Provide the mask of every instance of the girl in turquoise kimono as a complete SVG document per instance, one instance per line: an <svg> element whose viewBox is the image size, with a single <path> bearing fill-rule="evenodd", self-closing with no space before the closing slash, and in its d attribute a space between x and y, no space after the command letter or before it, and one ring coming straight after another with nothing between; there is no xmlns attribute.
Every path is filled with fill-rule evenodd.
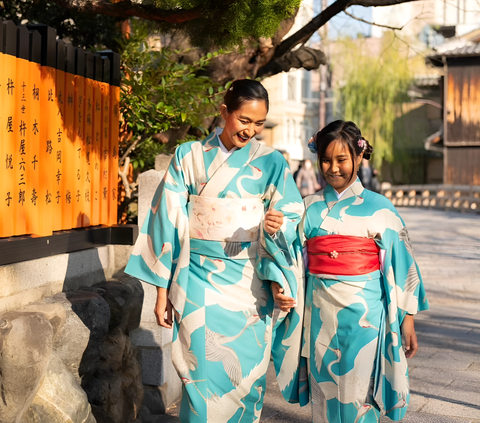
<svg viewBox="0 0 480 423"><path fill-rule="evenodd" d="M321 172L328 185L324 190L305 198L306 211L299 226L299 239L306 250L306 274L307 278L302 356L307 363L308 377L299 398L301 405L311 400L313 422L332 423L377 423L382 413L396 421L403 419L410 399L407 360L416 354L418 346L414 325L414 314L428 307L423 285L405 224L391 202L383 196L365 189L356 175L362 159L369 159L373 149L354 123L339 120L327 125L310 140L309 147L317 154ZM294 305L286 296L277 293L276 299L285 311Z"/></svg>
<svg viewBox="0 0 480 423"><path fill-rule="evenodd" d="M173 326L172 361L184 385L180 416L181 422L259 422L266 383L266 373L271 354L273 302L270 285L273 280L293 297L297 296L298 265L292 246L303 210L303 204L286 162L280 153L254 139L263 129L268 109L268 94L260 82L238 79L228 90L220 110L225 122L224 130L218 129L202 141L185 143L178 146L168 169L154 196L151 207L125 272L157 286L156 316L159 325L168 328Z"/></svg>

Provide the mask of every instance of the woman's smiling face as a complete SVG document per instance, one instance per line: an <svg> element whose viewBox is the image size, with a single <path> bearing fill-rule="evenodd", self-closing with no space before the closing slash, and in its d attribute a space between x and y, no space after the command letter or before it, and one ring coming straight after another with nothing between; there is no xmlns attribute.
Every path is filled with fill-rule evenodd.
<svg viewBox="0 0 480 423"><path fill-rule="evenodd" d="M251 101L245 101L236 111L228 112L227 106L223 104L220 108L220 112L225 121L225 127L219 138L228 150L234 147L242 148L247 145L254 136L261 133L264 127L268 110L265 101L260 101L255 100Z"/></svg>
<svg viewBox="0 0 480 423"><path fill-rule="evenodd" d="M361 154L353 159L346 144L340 140L336 140L329 144L324 154L321 165L323 175L327 183L330 185L339 193L343 191L355 181L362 158L363 154Z"/></svg>

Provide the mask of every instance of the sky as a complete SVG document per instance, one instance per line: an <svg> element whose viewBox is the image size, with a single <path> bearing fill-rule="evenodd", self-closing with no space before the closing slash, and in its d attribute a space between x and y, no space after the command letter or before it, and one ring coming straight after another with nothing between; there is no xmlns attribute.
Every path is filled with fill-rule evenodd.
<svg viewBox="0 0 480 423"><path fill-rule="evenodd" d="M349 36L355 39L359 33L365 36L370 36L371 30L371 25L360 22L346 15L345 13L341 12L328 22L329 28L329 38L334 39L344 36ZM351 14L363 19L371 22L372 18L371 7L353 6L346 10ZM314 15L316 16L321 10L321 0L314 0ZM329 4L333 3L333 0L329 0Z"/></svg>
<svg viewBox="0 0 480 423"><path fill-rule="evenodd" d="M341 12L329 21L329 38L334 39L344 36L349 36L355 39L359 33L365 36L370 36L371 32L371 25L356 20ZM370 22L372 21L372 12L371 7L353 6L347 9L347 12L357 17Z"/></svg>

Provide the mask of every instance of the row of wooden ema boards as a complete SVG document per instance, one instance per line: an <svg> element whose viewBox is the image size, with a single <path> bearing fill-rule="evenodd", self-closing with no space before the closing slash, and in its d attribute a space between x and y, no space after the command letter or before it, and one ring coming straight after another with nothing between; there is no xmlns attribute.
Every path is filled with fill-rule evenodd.
<svg viewBox="0 0 480 423"><path fill-rule="evenodd" d="M56 39L56 30L45 25L17 26L12 21L0 21L0 165L0 238L28 234L48 237L54 231L97 225L112 225L117 223L118 149L120 82L120 61L119 54L107 51L94 54Z"/></svg>

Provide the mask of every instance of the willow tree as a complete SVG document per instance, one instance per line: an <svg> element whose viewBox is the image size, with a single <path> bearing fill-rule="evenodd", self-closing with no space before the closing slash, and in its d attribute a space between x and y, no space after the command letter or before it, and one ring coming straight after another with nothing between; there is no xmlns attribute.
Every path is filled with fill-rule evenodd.
<svg viewBox="0 0 480 423"><path fill-rule="evenodd" d="M409 101L408 90L413 81L415 69L419 68L421 60L418 56L411 57L409 49L402 43L396 40L394 33L387 33L380 42L379 46L369 46L366 40L341 40L337 50L337 54L332 57L334 72L340 75L336 85L337 112L343 119L355 121L365 136L373 145L375 152L373 156L375 167L380 168L383 161L393 162L394 156L394 143L395 137L394 128L395 121L402 113L402 104Z"/></svg>

